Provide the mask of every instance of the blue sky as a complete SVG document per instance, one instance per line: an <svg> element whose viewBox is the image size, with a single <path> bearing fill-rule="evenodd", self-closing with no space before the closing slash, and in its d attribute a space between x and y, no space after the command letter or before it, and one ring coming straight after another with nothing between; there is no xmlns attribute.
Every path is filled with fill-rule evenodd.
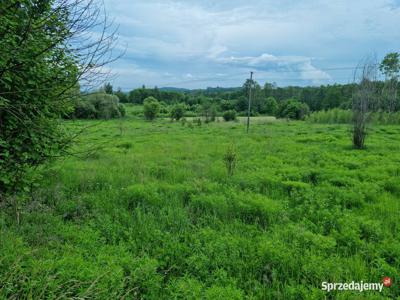
<svg viewBox="0 0 400 300"><path fill-rule="evenodd" d="M400 0L324 0L284 1L255 0L104 0L108 15L119 25L119 49L126 49L125 56L109 66L114 76L113 85L126 91L144 84L149 87L173 86L187 88L204 88L210 86L241 86L250 71L255 71L255 79L262 84L266 82L276 82L279 86L294 85L313 85L351 82L353 73L349 68L356 66L366 56L375 55L380 60L387 52L400 51Z"/></svg>

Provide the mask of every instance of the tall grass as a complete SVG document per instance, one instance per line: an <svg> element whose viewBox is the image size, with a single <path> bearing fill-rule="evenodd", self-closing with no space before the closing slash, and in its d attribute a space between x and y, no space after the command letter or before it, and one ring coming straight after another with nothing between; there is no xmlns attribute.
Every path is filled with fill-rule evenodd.
<svg viewBox="0 0 400 300"><path fill-rule="evenodd" d="M191 127L161 119L151 123L143 121L130 113L123 121L124 131L119 130L119 120L106 121L85 133L77 150L83 151L91 144L102 143L95 155L74 156L58 161L42 174L43 178L25 206L21 207L21 224L17 226L5 207L0 208L0 299L314 299L397 299L400 295L400 288L396 279L400 277L400 225L399 221L400 169L400 126L377 126L374 134L369 137L369 147L363 151L353 151L348 138L348 126L316 124L297 121L285 122L253 123L251 134L246 134L245 124L223 122ZM394 285L381 292L325 292L321 290L321 281L340 282L380 282L385 275L394 278ZM236 150L227 158L227 146L233 143ZM229 172L236 157L235 173Z"/></svg>
<svg viewBox="0 0 400 300"><path fill-rule="evenodd" d="M309 115L307 121L311 123L328 124L347 124L351 123L352 119L352 114L351 110L344 110L335 108L335 109L321 111L315 112ZM370 120L372 124L379 125L400 125L400 112L393 113L383 112L375 112L371 114L371 118Z"/></svg>

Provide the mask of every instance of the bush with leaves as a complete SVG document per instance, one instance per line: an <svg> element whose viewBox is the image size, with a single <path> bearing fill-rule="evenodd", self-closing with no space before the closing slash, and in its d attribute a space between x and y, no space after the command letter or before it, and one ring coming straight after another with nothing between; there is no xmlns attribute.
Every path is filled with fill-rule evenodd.
<svg viewBox="0 0 400 300"><path fill-rule="evenodd" d="M209 101L206 101L201 107L201 113L204 118L206 123L215 121L217 116L217 109L216 104Z"/></svg>
<svg viewBox="0 0 400 300"><path fill-rule="evenodd" d="M60 118L71 112L73 99L79 96L78 82L89 85L97 84L102 74L101 68L115 57L110 52L116 40L115 32L107 33L110 27L100 7L92 0L68 1L59 0L49 1L11 0L0 2L0 35L1 39L0 56L0 201L18 192L29 189L31 183L27 175L32 169L57 156L67 154L66 148L72 143L72 136L68 137L60 122ZM102 34L96 35L91 34L94 27ZM86 107L90 112L92 107Z"/></svg>
<svg viewBox="0 0 400 300"><path fill-rule="evenodd" d="M119 100L117 96L109 94L103 93L97 93L93 94L85 95L75 103L73 113L67 116L70 118L85 119L109 119L118 118L125 115L125 109L123 105L119 104Z"/></svg>
<svg viewBox="0 0 400 300"><path fill-rule="evenodd" d="M88 101L77 101L75 105L75 107L74 111L72 115L73 118L82 119L96 119L97 115L97 111L94 105Z"/></svg>
<svg viewBox="0 0 400 300"><path fill-rule="evenodd" d="M236 111L234 110L228 110L223 113L223 117L225 121L232 121L236 120Z"/></svg>
<svg viewBox="0 0 400 300"><path fill-rule="evenodd" d="M118 109L120 113L121 117L127 116L126 115L126 109L124 105L120 104L118 105Z"/></svg>
<svg viewBox="0 0 400 300"><path fill-rule="evenodd" d="M117 118L121 117L119 100L117 96L108 94L101 93L92 94L87 96L85 100L92 104L96 109L96 119L108 119Z"/></svg>
<svg viewBox="0 0 400 300"><path fill-rule="evenodd" d="M172 107L170 112L170 116L172 120L179 120L185 115L186 107L184 104L180 103L181 104L177 104Z"/></svg>
<svg viewBox="0 0 400 300"><path fill-rule="evenodd" d="M156 98L152 97L149 97L144 100L144 116L146 120L152 120L156 119L160 110L160 104Z"/></svg>
<svg viewBox="0 0 400 300"><path fill-rule="evenodd" d="M265 100L263 108L264 108L264 110L260 112L263 113L273 116L277 113L278 109L278 104L275 98L271 96Z"/></svg>
<svg viewBox="0 0 400 300"><path fill-rule="evenodd" d="M2 196L27 188L27 182L26 172L30 167L38 165L63 150L67 141L59 125L58 118L69 110L70 103L67 96L75 85L79 71L74 57L62 46L70 34L68 26L64 23L65 13L61 11L53 10L51 5L46 1L38 3L30 1L3 1L0 5L0 34L1 38L0 57L0 203ZM55 43L57 47L51 46Z"/></svg>
<svg viewBox="0 0 400 300"><path fill-rule="evenodd" d="M307 115L308 115L310 111L308 105L306 104L293 99L290 99L280 103L279 108L277 114L278 117L282 118L286 118L298 120L304 120Z"/></svg>

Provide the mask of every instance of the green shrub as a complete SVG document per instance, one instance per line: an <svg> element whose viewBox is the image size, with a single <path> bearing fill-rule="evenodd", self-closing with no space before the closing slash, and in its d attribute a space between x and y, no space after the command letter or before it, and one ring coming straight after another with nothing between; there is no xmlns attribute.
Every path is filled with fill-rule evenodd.
<svg viewBox="0 0 400 300"><path fill-rule="evenodd" d="M97 111L93 104L87 101L80 101L76 103L75 108L74 114L75 118L82 119L95 119L97 115Z"/></svg>
<svg viewBox="0 0 400 300"><path fill-rule="evenodd" d="M122 117L119 108L119 101L118 96L101 93L97 93L93 94L87 96L85 100L91 103L96 109L96 119L109 119Z"/></svg>
<svg viewBox="0 0 400 300"><path fill-rule="evenodd" d="M144 103L143 110L144 108L144 116L146 120L153 120L157 117L160 110L160 104L156 98L152 97L149 97L145 99L143 103Z"/></svg>
<svg viewBox="0 0 400 300"><path fill-rule="evenodd" d="M118 107L119 111L121 116L124 117L126 114L126 110L124 105L123 104L119 104Z"/></svg>
<svg viewBox="0 0 400 300"><path fill-rule="evenodd" d="M234 110L228 110L223 113L223 117L225 121L232 121L236 120L236 111Z"/></svg>
<svg viewBox="0 0 400 300"><path fill-rule="evenodd" d="M277 116L281 118L286 118L300 120L304 120L305 118L309 113L309 108L307 104L299 102L299 101L293 99L289 99L281 103L280 104L278 109Z"/></svg>
<svg viewBox="0 0 400 300"><path fill-rule="evenodd" d="M273 116L276 115L276 114L278 110L278 104L275 98L273 97L268 97L265 101L264 105L264 109L260 112L262 113Z"/></svg>
<svg viewBox="0 0 400 300"><path fill-rule="evenodd" d="M119 103L119 100L117 96L100 92L92 94L84 95L78 100L74 104L73 112L66 117L72 118L85 119L107 119L118 118L125 115L125 109L123 105Z"/></svg>
<svg viewBox="0 0 400 300"><path fill-rule="evenodd" d="M201 115L204 117L206 123L213 122L216 120L217 114L217 108L216 104L211 102L212 101L206 101L200 106L202 107L199 107Z"/></svg>
<svg viewBox="0 0 400 300"><path fill-rule="evenodd" d="M171 119L174 120L178 121L185 115L186 107L184 104L180 103L175 105L171 108L170 115Z"/></svg>

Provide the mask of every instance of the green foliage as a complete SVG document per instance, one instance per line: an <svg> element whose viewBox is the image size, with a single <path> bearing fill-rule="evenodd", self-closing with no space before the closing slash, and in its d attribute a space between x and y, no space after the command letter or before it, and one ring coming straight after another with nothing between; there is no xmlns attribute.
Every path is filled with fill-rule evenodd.
<svg viewBox="0 0 400 300"><path fill-rule="evenodd" d="M144 100L144 107L143 105L144 111L144 115L145 119L149 120L153 120L156 119L160 110L160 104L156 98L152 97L149 97Z"/></svg>
<svg viewBox="0 0 400 300"><path fill-rule="evenodd" d="M270 96L271 97L266 98L264 106L263 111L260 112L265 114L273 116L276 115L276 114L278 110L278 104L275 98Z"/></svg>
<svg viewBox="0 0 400 300"><path fill-rule="evenodd" d="M399 75L400 71L400 53L392 52L394 53L388 53L384 58L381 63L379 67L381 71L386 77L391 78L396 77Z"/></svg>
<svg viewBox="0 0 400 300"><path fill-rule="evenodd" d="M74 117L80 119L96 119L98 114L98 113L93 103L92 103L88 101L77 101L76 105L75 103L74 111L70 117Z"/></svg>
<svg viewBox="0 0 400 300"><path fill-rule="evenodd" d="M0 203L2 197L8 194L27 189L30 181L26 172L31 168L37 166L65 150L69 140L59 123L59 117L69 112L71 106L69 100L74 97L78 73L77 59L65 45L71 33L67 23L68 17L65 11L53 10L52 1L43 1L39 3L30 1L10 1L0 3L0 33L2 44L0 48Z"/></svg>
<svg viewBox="0 0 400 300"><path fill-rule="evenodd" d="M95 107L96 111L96 119L106 119L119 118L121 115L119 101L118 97L114 95L105 94L99 93L95 93L84 97L82 101L86 101L90 103Z"/></svg>
<svg viewBox="0 0 400 300"><path fill-rule="evenodd" d="M170 116L172 120L174 120L179 121L185 114L186 108L184 104L176 104L171 108L170 112Z"/></svg>
<svg viewBox="0 0 400 300"><path fill-rule="evenodd" d="M145 99L149 97L152 97L157 99L168 104L179 103L186 102L187 98L184 94L179 92L173 91L166 91L160 90L156 88L152 89L147 89L143 86L142 88L136 89L129 92L128 99L129 102L135 104L143 104Z"/></svg>
<svg viewBox="0 0 400 300"><path fill-rule="evenodd" d="M128 102L128 97L126 93L122 91L120 90L122 89L118 89L114 94L118 97L120 102L123 103L128 103L129 101Z"/></svg>
<svg viewBox="0 0 400 300"><path fill-rule="evenodd" d="M297 99L298 102L306 104L312 112L338 108L347 110L351 108L353 94L358 88L358 84L338 84L322 86L304 87L291 86L285 87L277 87L275 84L267 83L262 87L254 80L252 91L252 98L251 115L254 116L259 114L275 116L279 109L280 104L291 99ZM178 103L182 103L186 105L188 111L207 118L210 114L211 103L216 113L234 109L241 115L247 113L250 82L248 79L242 87L234 88L212 88L191 90L171 88L161 89L156 88L150 89L144 87L134 90L129 93L129 102L136 104L142 104L145 98L152 96L169 106ZM393 111L397 111L400 107L400 87L397 82L398 73L391 73L391 77L382 66L381 71L386 74L387 82L376 82L378 91L384 93L389 87L393 98L389 100L382 97L380 103L376 108L376 110L388 111L388 100ZM390 62L383 62L382 64L390 63L395 72L396 68L392 57Z"/></svg>
<svg viewBox="0 0 400 300"><path fill-rule="evenodd" d="M223 117L225 121L235 121L236 119L236 111L234 110L230 110L223 112Z"/></svg>
<svg viewBox="0 0 400 300"><path fill-rule="evenodd" d="M236 165L237 160L237 156L235 148L232 144L231 146L229 146L225 154L223 159L226 167L228 176L232 176L234 172Z"/></svg>
<svg viewBox="0 0 400 300"><path fill-rule="evenodd" d="M119 104L118 107L119 112L121 117L127 116L126 115L126 109L124 105L123 104Z"/></svg>
<svg viewBox="0 0 400 300"><path fill-rule="evenodd" d="M335 109L337 108L329 110L316 112L311 113L307 118L307 121L314 123L329 124L350 124L352 120L352 114L351 110L347 110Z"/></svg>
<svg viewBox="0 0 400 300"><path fill-rule="evenodd" d="M305 118L309 113L309 109L306 103L301 103L293 99L291 99L280 103L279 108L277 114L278 117L282 118L286 118L298 120L304 120Z"/></svg>
<svg viewBox="0 0 400 300"><path fill-rule="evenodd" d="M353 116L351 110L333 109L329 110L316 112L311 113L306 119L308 121L312 123L329 124L350 124L352 120ZM392 113L381 111L371 113L370 120L371 124L380 125L400 125L400 113L398 112Z"/></svg>
<svg viewBox="0 0 400 300"><path fill-rule="evenodd" d="M74 105L74 110L66 118L89 119L108 119L119 118L125 115L125 109L123 105L119 103L119 100L117 96L101 92L86 95L82 95L81 99L77 100Z"/></svg>
<svg viewBox="0 0 400 300"><path fill-rule="evenodd" d="M217 112L217 108L215 104L210 101L207 101L203 103L201 107L201 114L204 118L206 123L210 122L214 122L216 120Z"/></svg>

